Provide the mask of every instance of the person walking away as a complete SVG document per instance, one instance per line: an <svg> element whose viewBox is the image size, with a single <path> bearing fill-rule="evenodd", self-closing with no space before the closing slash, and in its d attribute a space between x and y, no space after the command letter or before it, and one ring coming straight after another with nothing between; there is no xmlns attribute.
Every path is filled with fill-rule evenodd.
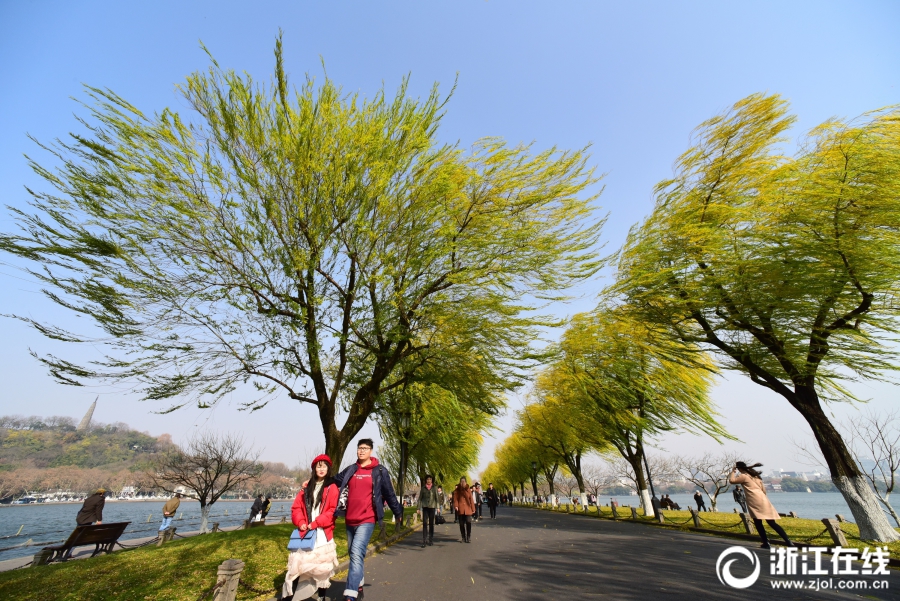
<svg viewBox="0 0 900 601"><path fill-rule="evenodd" d="M500 500L497 492L494 488L493 483L489 483L489 489L485 493L485 498L489 508L490 515L490 519L496 519L496 513L498 504L499 506Z"/></svg>
<svg viewBox="0 0 900 601"><path fill-rule="evenodd" d="M765 549L771 548L763 523L763 519L777 533L784 539L786 546L793 547L792 543L783 529L777 522L780 516L769 500L761 477L761 473L754 468L763 466L759 463L749 466L744 462L738 461L735 465L729 479L730 484L741 484L745 494L748 512L753 520L762 541L761 547Z"/></svg>
<svg viewBox="0 0 900 601"><path fill-rule="evenodd" d="M480 483L476 482L473 489L473 498L475 510L473 517L473 522L476 522L482 518L482 507L484 500L482 491Z"/></svg>
<svg viewBox="0 0 900 601"><path fill-rule="evenodd" d="M99 488L84 501L83 505L76 516L76 524L81 525L102 524L102 513L105 503L106 488Z"/></svg>
<svg viewBox="0 0 900 601"><path fill-rule="evenodd" d="M282 600L310 598L317 601L327 601L327 594L335 568L339 565L333 536L335 525L335 514L340 492L331 474L332 464L329 455L321 454L314 459L311 466L313 476L299 492L291 507L292 522L303 535L310 530L316 531L316 539L312 549L291 551L288 558L287 571L282 592Z"/></svg>
<svg viewBox="0 0 900 601"><path fill-rule="evenodd" d="M454 511L458 518L460 530L462 538L461 542L467 543L471 543L471 523L472 517L475 513L475 508L473 494L473 490L468 486L466 478L462 477L454 492L452 500Z"/></svg>
<svg viewBox="0 0 900 601"><path fill-rule="evenodd" d="M441 515L443 511L446 501L446 497L442 489L442 487L438 486L437 489L438 505L436 515Z"/></svg>
<svg viewBox="0 0 900 601"><path fill-rule="evenodd" d="M435 515L440 503L439 500L438 490L433 486L433 477L427 474L425 481L420 490L418 498L418 512L422 520L423 526L421 547L429 546L433 545Z"/></svg>
<svg viewBox="0 0 900 601"><path fill-rule="evenodd" d="M261 514L264 505L263 496L262 494L259 494L252 505L250 509L250 521L256 521Z"/></svg>
<svg viewBox="0 0 900 601"><path fill-rule="evenodd" d="M344 593L345 600L363 599L364 573L364 561L367 547L376 523L382 523L384 516L384 504L386 503L394 514L398 529L402 523L403 510L394 491L388 470L378 462L376 458L371 456L374 442L370 439L366 438L358 440L357 455L357 462L346 468L335 477L335 482L340 488L338 514L345 513L346 528L350 562L346 586Z"/></svg>
<svg viewBox="0 0 900 601"><path fill-rule="evenodd" d="M745 494L740 485L735 485L735 487L733 490L733 496L734 500L741 508L744 513L748 513Z"/></svg>
<svg viewBox="0 0 900 601"><path fill-rule="evenodd" d="M698 512L703 511L708 511L705 506L705 502L701 494L698 489L693 496L698 508Z"/></svg>
<svg viewBox="0 0 900 601"><path fill-rule="evenodd" d="M271 508L272 504L271 497L270 495L266 495L263 505L261 518L264 522Z"/></svg>
<svg viewBox="0 0 900 601"><path fill-rule="evenodd" d="M163 518L162 523L159 528L159 532L162 532L170 527L176 512L180 505L180 500L182 497L181 493L174 493L176 494L164 504L162 512L163 514Z"/></svg>

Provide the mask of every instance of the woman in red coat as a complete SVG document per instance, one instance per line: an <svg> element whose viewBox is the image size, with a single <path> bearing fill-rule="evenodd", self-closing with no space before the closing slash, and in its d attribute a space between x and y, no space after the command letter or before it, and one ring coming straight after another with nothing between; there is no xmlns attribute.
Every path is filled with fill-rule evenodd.
<svg viewBox="0 0 900 601"><path fill-rule="evenodd" d="M335 522L334 513L338 502L339 490L330 474L332 465L330 458L323 454L314 459L311 466L313 474L306 487L300 490L293 503L291 510L292 521L303 535L309 530L317 531L314 549L293 551L289 554L287 572L282 593L282 599L324 599L330 586L330 580L338 564L333 534Z"/></svg>

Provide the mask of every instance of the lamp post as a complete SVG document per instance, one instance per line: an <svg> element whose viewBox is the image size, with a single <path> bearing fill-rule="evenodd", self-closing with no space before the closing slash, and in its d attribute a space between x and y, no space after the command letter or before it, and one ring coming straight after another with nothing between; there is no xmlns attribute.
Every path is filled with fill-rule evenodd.
<svg viewBox="0 0 900 601"><path fill-rule="evenodd" d="M410 416L409 412L404 412L400 417L401 432L400 445L400 473L397 481L399 497L398 501L402 504L405 486L405 481L407 469L408 457L408 445L407 441L408 435L408 430L410 422Z"/></svg>
<svg viewBox="0 0 900 601"><path fill-rule="evenodd" d="M538 465L536 461L531 462L532 471L531 478L533 490L533 501L536 505L537 490L536 477Z"/></svg>

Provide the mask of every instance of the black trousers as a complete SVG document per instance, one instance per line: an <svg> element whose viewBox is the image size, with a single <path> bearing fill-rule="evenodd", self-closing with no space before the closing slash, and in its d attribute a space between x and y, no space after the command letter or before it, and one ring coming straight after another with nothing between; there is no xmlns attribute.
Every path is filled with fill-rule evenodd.
<svg viewBox="0 0 900 601"><path fill-rule="evenodd" d="M788 536L781 526L773 519L769 519L765 522L788 543L790 543ZM754 519L753 521L763 543L767 545L769 544L767 534L764 528L762 519Z"/></svg>
<svg viewBox="0 0 900 601"><path fill-rule="evenodd" d="M496 514L497 506L496 504L489 504L490 517L493 519L496 518Z"/></svg>
<svg viewBox="0 0 900 601"><path fill-rule="evenodd" d="M481 519L482 516L483 504L478 504L476 508L476 512L475 517L477 519Z"/></svg>
<svg viewBox="0 0 900 601"><path fill-rule="evenodd" d="M423 533L423 541L429 539L433 539L434 533L434 525L436 509L432 508L422 507Z"/></svg>
<svg viewBox="0 0 900 601"><path fill-rule="evenodd" d="M463 540L468 540L471 536L471 528L472 524L471 520L472 516L468 515L459 514L458 517L460 530Z"/></svg>

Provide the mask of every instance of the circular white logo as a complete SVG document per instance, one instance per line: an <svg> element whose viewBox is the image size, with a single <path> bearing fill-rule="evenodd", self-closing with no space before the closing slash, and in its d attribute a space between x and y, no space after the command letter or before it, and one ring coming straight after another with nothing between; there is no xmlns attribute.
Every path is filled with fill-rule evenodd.
<svg viewBox="0 0 900 601"><path fill-rule="evenodd" d="M721 583L730 587L740 589L748 588L756 582L760 573L760 563L756 555L746 548L739 546L733 546L724 550L720 555L716 564L716 570L717 576ZM748 576L744 578L738 578L731 575L731 566L738 558L726 559L732 555L738 555L743 556L749 559L754 568L753 572Z"/></svg>

